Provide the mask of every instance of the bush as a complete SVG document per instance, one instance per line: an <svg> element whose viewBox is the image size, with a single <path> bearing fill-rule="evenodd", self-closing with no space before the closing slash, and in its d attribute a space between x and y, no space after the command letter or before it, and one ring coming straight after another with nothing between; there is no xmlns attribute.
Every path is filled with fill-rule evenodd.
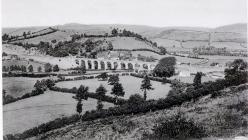
<svg viewBox="0 0 248 140"><path fill-rule="evenodd" d="M177 139L196 138L200 138L204 136L206 136L206 134L203 128L195 123L191 120L187 120L181 113L177 113L179 114L174 115L168 119L166 119L161 123L153 128L155 133L148 137L155 139L160 139L173 138Z"/></svg>

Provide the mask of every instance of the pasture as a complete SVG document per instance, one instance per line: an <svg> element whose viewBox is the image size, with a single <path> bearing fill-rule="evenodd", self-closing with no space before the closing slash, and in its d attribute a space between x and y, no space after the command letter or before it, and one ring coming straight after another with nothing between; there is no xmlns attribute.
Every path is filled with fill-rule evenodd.
<svg viewBox="0 0 248 140"><path fill-rule="evenodd" d="M112 95L110 94L112 87L111 85L108 85L107 81L98 81L98 79L90 79L86 80L70 81L68 81L60 82L55 85L62 88L70 88L77 87L77 88L81 85L88 86L90 92L95 92L96 89L102 84L107 90L107 95ZM118 81L122 84L125 92L125 94L124 98L127 99L128 99L130 95L135 94L139 94L142 96L143 96L143 92L140 90L140 86L143 79L130 76L121 76L119 77L120 81ZM164 85L159 82L153 81L151 81L152 87L155 89L153 90L148 91L147 98L148 99L152 99L165 98L169 90L171 89L170 84L164 84Z"/></svg>
<svg viewBox="0 0 248 140"><path fill-rule="evenodd" d="M37 80L48 79L46 78L35 78L19 77L4 77L3 80L3 89L6 90L6 94L9 95L10 95L14 97L19 97L27 93L32 91L34 89L34 85Z"/></svg>
<svg viewBox="0 0 248 140"><path fill-rule="evenodd" d="M63 93L51 91L46 91L44 94L25 99L12 103L3 106L3 135L10 134L20 133L26 130L55 119L61 117L65 116L69 116L76 113L76 106L77 102L76 100L72 98L73 94L67 93ZM97 101L97 100L89 98L87 101L83 101L83 110L82 115L86 111L96 109ZM107 108L113 106L113 104L103 102L104 106L104 108Z"/></svg>

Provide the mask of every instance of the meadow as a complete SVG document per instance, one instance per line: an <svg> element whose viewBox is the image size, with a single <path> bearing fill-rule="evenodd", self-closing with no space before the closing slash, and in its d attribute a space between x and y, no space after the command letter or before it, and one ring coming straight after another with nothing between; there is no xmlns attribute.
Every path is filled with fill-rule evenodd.
<svg viewBox="0 0 248 140"><path fill-rule="evenodd" d="M3 106L3 133L4 135L12 133L12 134L19 133L20 133L26 130L34 127L46 122L65 116L69 116L76 113L76 107L77 101L71 97L74 95L70 93L63 93L51 91L46 91L44 94L37 96L17 101L18 102L11 103ZM85 111L92 110L96 110L97 100L89 98L87 99L89 100L81 102L83 103L83 114ZM114 105L109 103L104 102L104 108L112 107Z"/></svg>
<svg viewBox="0 0 248 140"><path fill-rule="evenodd" d="M32 91L34 89L34 85L37 80L48 79L46 78L35 78L19 77L3 77L3 89L6 90L6 94L9 95L11 95L13 97L19 97L27 93Z"/></svg>
<svg viewBox="0 0 248 140"><path fill-rule="evenodd" d="M68 81L60 82L55 85L62 88L68 88L77 87L77 88L81 85L88 86L90 92L95 92L96 89L102 84L107 90L107 95L112 95L110 94L112 87L111 85L108 85L107 81L98 81L98 79L90 79L86 80L70 81ZM130 76L121 76L119 77L120 81L118 81L122 84L125 92L125 94L124 98L127 99L128 99L130 95L135 94L139 94L142 96L143 96L143 92L140 90L140 86L143 79ZM153 81L151 81L152 87L155 89L153 90L148 91L147 98L148 99L155 99L164 98L166 97L169 90L171 89L170 84L164 84L164 85L159 82Z"/></svg>

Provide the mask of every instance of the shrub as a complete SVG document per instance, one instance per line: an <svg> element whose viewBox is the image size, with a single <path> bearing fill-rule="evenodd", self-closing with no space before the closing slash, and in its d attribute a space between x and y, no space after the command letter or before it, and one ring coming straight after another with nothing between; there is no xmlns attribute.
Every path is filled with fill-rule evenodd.
<svg viewBox="0 0 248 140"><path fill-rule="evenodd" d="M164 120L164 121L153 128L154 129L154 133L151 137L155 139L159 139L164 138L162 139L171 138L179 139L194 138L199 138L205 136L206 136L205 129L204 131L203 127L198 125L191 120L187 120L181 113L176 113L178 114L174 115L170 118Z"/></svg>

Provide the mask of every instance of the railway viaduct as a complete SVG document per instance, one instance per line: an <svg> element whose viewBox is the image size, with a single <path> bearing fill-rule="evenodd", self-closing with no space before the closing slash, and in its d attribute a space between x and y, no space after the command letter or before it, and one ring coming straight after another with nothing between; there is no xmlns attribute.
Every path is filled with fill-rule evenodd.
<svg viewBox="0 0 248 140"><path fill-rule="evenodd" d="M114 70L112 69L119 70L145 70L150 71L154 69L157 63L158 62L146 62L135 60L131 61L121 60L115 60L101 59L103 60L95 59L81 58L77 58L75 61L78 66L82 66L86 68L86 70Z"/></svg>

